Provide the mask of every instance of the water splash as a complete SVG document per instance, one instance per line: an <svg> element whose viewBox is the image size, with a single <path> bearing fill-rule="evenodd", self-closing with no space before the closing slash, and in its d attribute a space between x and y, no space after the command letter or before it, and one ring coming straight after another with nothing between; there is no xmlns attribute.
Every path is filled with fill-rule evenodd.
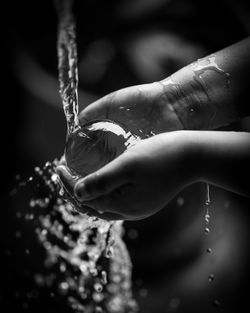
<svg viewBox="0 0 250 313"><path fill-rule="evenodd" d="M42 243L49 246L47 250L49 263L57 263L62 259L65 264L69 264L78 270L78 283L72 283L72 273L65 276L66 280L62 286L63 292L73 288L77 297L70 300L76 307L80 305L80 312L103 312L132 312L136 311L136 302L132 299L131 286L131 263L127 249L121 238L123 230L121 222L109 222L93 217L78 213L70 203L63 204L57 202L54 207L55 211L60 214L67 227L75 235L64 234L62 225L55 223L51 224L51 214L41 221L47 231L45 236L40 237ZM75 31L75 23L72 11L73 1L66 0L60 1L55 2L59 18L58 37L58 65L60 88L60 93L67 122L67 132L65 153L67 164L70 165L70 161L74 160L74 156L80 157L81 169L77 172L82 176L86 175L81 170L86 158L82 155L82 151L87 152L94 150L94 156L102 156L108 141L102 139L100 132L100 123L80 127L78 116L78 104L77 91L78 83L76 38ZM52 247L47 238L48 232L61 240L67 247L66 251L56 245ZM93 166L88 168L90 172L96 170L96 165L101 166L105 164L97 159ZM105 142L98 151L94 149L98 142ZM115 135L121 139L123 134ZM85 172L89 164L83 168ZM69 151L74 153L69 157ZM97 125L99 132L95 132ZM69 148L76 147L76 151ZM93 141L92 135L97 139ZM105 162L111 161L109 157ZM103 133L105 127L101 127ZM112 159L116 156L112 154ZM77 236L77 240L72 239Z"/></svg>
<svg viewBox="0 0 250 313"><path fill-rule="evenodd" d="M83 177L97 170L114 159L136 143L140 138L113 121L107 120L94 120L82 126L68 138L65 151L65 157L67 165L71 170L73 174Z"/></svg>
<svg viewBox="0 0 250 313"><path fill-rule="evenodd" d="M29 203L30 210L22 216L18 213L18 218L22 218L26 223L33 223L37 237L46 252L44 263L45 269L41 269L42 274L38 273L34 274L34 280L39 286L51 289L54 297L64 297L74 312L79 313L87 312L92 313L96 312L125 313L137 311L137 305L132 296L131 287L131 270L132 266L128 252L122 239L123 231L122 222L109 222L78 213L71 204L57 196L61 187L55 173L55 169L58 164L58 159L51 162L47 162L42 168L36 167L32 178L22 182L18 189L32 187L36 192ZM31 251L27 248L25 254L32 255ZM22 235L18 231L18 238Z"/></svg>
<svg viewBox="0 0 250 313"><path fill-rule="evenodd" d="M55 170L59 163L58 159L51 162L47 162L42 168L36 167L32 176L26 181L19 180L17 188L12 191L12 196L20 189L31 187L34 191L34 196L30 201L31 214L25 214L25 221L35 223L37 238L47 253L44 265L47 270L45 275L38 273L34 275L34 281L40 286L49 287L51 291L51 297L60 296L65 298L75 313L84 313L106 312L115 313L132 313L137 311L137 305L132 296L131 285L131 271L132 265L128 251L122 239L123 231L122 221L110 222L77 212L72 204L64 199L65 194L60 184ZM77 88L78 84L76 39L75 30L75 23L72 12L73 1L65 0L55 2L59 19L58 36L58 63L60 92L67 123L67 142L71 136L79 131ZM88 130L94 132L93 126ZM125 140L129 141L130 135ZM18 232L17 237L22 236ZM44 274L44 269L40 270Z"/></svg>

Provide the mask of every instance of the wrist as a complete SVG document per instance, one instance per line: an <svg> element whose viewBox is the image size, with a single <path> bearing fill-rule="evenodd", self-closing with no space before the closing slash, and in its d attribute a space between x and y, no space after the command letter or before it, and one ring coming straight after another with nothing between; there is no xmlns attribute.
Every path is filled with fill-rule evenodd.
<svg viewBox="0 0 250 313"><path fill-rule="evenodd" d="M231 99L231 77L229 73L223 71L216 62L219 58L214 54L201 59L200 59L181 69L166 79L161 81L161 83L164 87L166 95L166 101L170 103L172 107L182 124L184 129L197 130L205 130L214 129L221 126L226 125L239 117L230 106L229 108L229 99ZM224 109L226 105L227 110Z"/></svg>
<svg viewBox="0 0 250 313"><path fill-rule="evenodd" d="M212 129L213 127L212 122L216 109L212 101L213 88L211 84L205 83L206 76L201 80L195 79L194 71L191 65L189 65L174 74L169 78L161 82L164 87L166 98L166 102L170 103L179 120L183 126L183 129L190 130Z"/></svg>

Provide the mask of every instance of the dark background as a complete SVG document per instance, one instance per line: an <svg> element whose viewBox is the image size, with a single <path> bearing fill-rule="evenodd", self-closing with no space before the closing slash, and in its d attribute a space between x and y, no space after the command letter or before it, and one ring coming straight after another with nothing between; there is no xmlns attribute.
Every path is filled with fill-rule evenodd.
<svg viewBox="0 0 250 313"><path fill-rule="evenodd" d="M1 50L3 54L1 64L1 155L2 193L0 226L1 230L0 312L68 312L64 298L51 298L48 288L37 287L33 278L36 273L41 272L44 254L35 237L33 224L17 217L17 212L25 213L30 195L28 191L9 198L9 193L15 185L15 175L20 174L24 179L33 174L33 168L62 155L65 141L65 122L58 93L56 41L57 19L52 1L10 1L2 5ZM159 80L198 58L223 48L250 35L250 7L242 1L213 0L209 1L187 0L136 0L125 1L77 0L75 8L78 40L80 103L81 109L95 99L114 90L131 85ZM210 238L212 245L222 240L208 266L198 265L203 256L203 247L207 245L200 230L203 214L200 210L204 201L204 186L196 185L183 192L184 205L180 205L180 198L174 200L169 206L170 213L163 213L141 222L125 224L128 232L125 238L131 253L134 266L134 279L135 293L141 305L141 313L213 311L239 312L245 303L247 292L245 285L249 277L247 262L249 262L247 241L249 224L249 200L215 188L211 190L213 209L213 233ZM214 266L218 278L212 287L206 282L209 265ZM245 120L227 128L249 131L249 121ZM148 297L139 292L141 283L148 291ZM219 299L219 307L213 305L214 299ZM187 239L176 239L179 232ZM202 242L193 239L199 234ZM204 276L204 282L199 283L199 279Z"/></svg>

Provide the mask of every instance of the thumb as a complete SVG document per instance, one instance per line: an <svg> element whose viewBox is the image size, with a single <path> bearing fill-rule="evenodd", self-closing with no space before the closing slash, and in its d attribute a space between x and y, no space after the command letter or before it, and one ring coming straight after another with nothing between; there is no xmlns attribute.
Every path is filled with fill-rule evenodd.
<svg viewBox="0 0 250 313"><path fill-rule="evenodd" d="M61 164L56 168L56 172L60 178L60 180L64 187L67 191L68 193L72 194L73 192L74 187L75 183L75 179L73 175L71 173L69 169L65 165L61 165Z"/></svg>
<svg viewBox="0 0 250 313"><path fill-rule="evenodd" d="M129 177L127 168L126 163L126 159L120 156L106 165L102 168L95 172L79 180L76 184L74 190L76 198L80 201L92 200L103 195L107 194L123 185L124 184L129 182Z"/></svg>
<svg viewBox="0 0 250 313"><path fill-rule="evenodd" d="M107 106L109 103L105 100L109 97L107 96L104 97L90 104L79 113L78 117L81 124L83 124L91 120L98 119L107 118L107 110L108 112Z"/></svg>

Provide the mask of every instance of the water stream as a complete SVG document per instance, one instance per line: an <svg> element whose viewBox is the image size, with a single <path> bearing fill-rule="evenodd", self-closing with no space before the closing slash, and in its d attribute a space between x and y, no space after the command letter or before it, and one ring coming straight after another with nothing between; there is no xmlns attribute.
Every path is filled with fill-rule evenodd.
<svg viewBox="0 0 250 313"><path fill-rule="evenodd" d="M132 266L129 254L125 244L122 239L124 230L122 221L107 221L79 213L72 204L60 195L62 188L55 171L60 161L56 160L47 163L42 167L36 167L32 176L26 181L20 181L18 187L27 188L31 185L34 190L34 195L29 204L31 212L27 221L34 222L34 227L39 241L46 252L46 257L44 261L44 268L41 272L34 275L34 279L37 285L46 287L53 291L53 296L64 297L74 312L79 313L132 313L137 311L137 304L132 296L131 273ZM77 91L78 83L76 38L74 17L72 12L73 6L73 1L67 0L57 0L55 4L59 19L57 48L58 54L59 89L67 124L66 143L74 135L79 133L85 138L90 138L79 125L78 116L78 102ZM124 143L128 142L131 137L128 133ZM93 126L88 128L89 132L93 131ZM17 192L18 188L13 190L12 194ZM124 135L118 132L117 136ZM113 127L114 123L108 123Z"/></svg>

